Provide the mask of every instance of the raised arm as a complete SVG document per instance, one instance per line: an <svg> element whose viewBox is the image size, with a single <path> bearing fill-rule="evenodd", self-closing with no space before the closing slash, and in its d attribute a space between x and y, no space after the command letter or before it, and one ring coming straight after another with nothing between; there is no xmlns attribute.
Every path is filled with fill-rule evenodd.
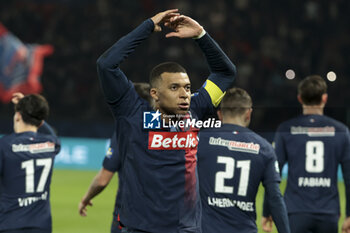
<svg viewBox="0 0 350 233"><path fill-rule="evenodd" d="M167 20L171 17L177 14L177 9L162 12L149 19L145 21L140 25L128 34L119 40L110 48L99 57L97 61L97 71L100 79L101 85L108 103L112 104L118 101L132 86L124 74L119 67L122 62L127 58L130 53L132 53L139 44L149 37L150 34L154 31L161 31L159 24Z"/></svg>
<svg viewBox="0 0 350 233"><path fill-rule="evenodd" d="M209 66L210 74L208 79L211 81L206 83L206 88L208 92L214 102L213 96L215 94L208 91L210 89L214 89L218 87L222 93L226 90L232 86L236 73L236 67L230 60L218 45L203 28L199 23L187 16L182 15L178 16L172 17L168 23L165 23L165 26L172 28L174 32L169 33L165 36L168 37L191 38L195 39L205 56ZM219 103L215 103L216 106Z"/></svg>

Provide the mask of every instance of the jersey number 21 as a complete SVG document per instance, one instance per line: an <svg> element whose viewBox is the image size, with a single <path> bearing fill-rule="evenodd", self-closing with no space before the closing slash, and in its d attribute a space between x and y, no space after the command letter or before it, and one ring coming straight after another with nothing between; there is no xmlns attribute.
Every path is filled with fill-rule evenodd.
<svg viewBox="0 0 350 233"><path fill-rule="evenodd" d="M225 193L232 194L234 191L234 187L225 185L225 179L231 179L234 177L235 167L240 168L240 177L237 194L240 196L246 196L248 187L250 167L250 160L240 160L236 162L234 158L230 157L222 156L218 156L217 159L217 163L220 163L225 164L225 170L223 171L218 171L215 176L215 192L218 193Z"/></svg>

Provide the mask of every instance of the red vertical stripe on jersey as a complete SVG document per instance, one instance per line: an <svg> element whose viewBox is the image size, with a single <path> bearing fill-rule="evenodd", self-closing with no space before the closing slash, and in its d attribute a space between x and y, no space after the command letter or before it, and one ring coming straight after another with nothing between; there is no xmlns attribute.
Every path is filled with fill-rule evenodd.
<svg viewBox="0 0 350 233"><path fill-rule="evenodd" d="M186 204L191 205L195 205L196 201L196 181L197 183L196 176L196 168L197 160L196 156L197 152L197 148L193 148L195 149L189 149L185 151L185 161L186 159L185 165L186 169L185 178L185 200Z"/></svg>

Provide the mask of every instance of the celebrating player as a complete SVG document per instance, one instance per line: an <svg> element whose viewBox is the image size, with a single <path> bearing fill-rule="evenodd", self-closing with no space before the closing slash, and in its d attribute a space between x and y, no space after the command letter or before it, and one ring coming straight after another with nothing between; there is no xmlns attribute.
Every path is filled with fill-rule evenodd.
<svg viewBox="0 0 350 233"><path fill-rule="evenodd" d="M278 170L277 161L273 148L266 140L247 128L250 122L252 110L252 103L251 98L247 92L239 88L232 88L227 91L225 96L222 101L218 115L223 122L222 128L205 129L200 132L200 143L198 147L198 170L199 176L200 194L202 202L202 233L252 232L257 232L256 221L255 201L260 181L264 185L274 218L279 232L290 232L288 225L288 219L285 205L279 189L280 175Z"/></svg>
<svg viewBox="0 0 350 233"><path fill-rule="evenodd" d="M319 76L313 75L302 80L298 87L298 99L302 106L303 110L303 115L282 123L277 130L275 137L275 148L278 159L280 170L288 161L288 177L286 190L284 196L288 212L290 225L292 233L302 233L306 232L321 233L334 233L338 232L338 222L340 214L337 181L337 173L339 164L341 164L346 188L347 201L346 216L350 215L350 205L349 201L350 189L350 137L348 128L343 124L329 117L323 115L325 105L327 101L327 87L326 82ZM344 224L344 228L348 228L350 223L350 218L346 217Z"/></svg>
<svg viewBox="0 0 350 233"><path fill-rule="evenodd" d="M215 105L219 103L225 90L232 85L236 71L235 67L215 42L196 21L186 16L179 15L176 10L170 10L160 13L145 21L139 26L116 43L97 60L98 73L107 103L109 104L116 119L117 135L117 143L123 166L121 177L123 181L122 196L122 204L120 210L120 223L125 226L121 232L140 232L169 233L200 232L200 217L201 213L196 172L196 157L197 141L196 132L187 127L173 126L166 128L148 129L143 123L144 115L153 113L152 122L159 118L166 119L165 115L175 115L177 119L202 119L208 114L212 113ZM196 41L206 57L211 73L204 86L198 92L195 98L191 99L190 80L184 68L176 63L169 62L160 64L153 69L150 76L151 94L155 104L154 108L144 102L140 101L131 83L126 77L119 67L122 61L143 41L148 38L153 31L161 31L161 23L174 30L165 37L192 38Z"/></svg>
<svg viewBox="0 0 350 233"><path fill-rule="evenodd" d="M103 162L103 168L99 172L94 178L87 192L84 196L79 204L79 212L81 216L86 216L86 206L92 206L92 199L100 193L109 183L113 176L115 172L118 172L118 181L119 181L117 194L113 216L113 219L111 227L111 233L120 233L122 228L119 224L119 216L118 211L121 206L121 189L123 181L121 179L120 175L122 167L117 145L116 144L116 132L114 132L106 155ZM153 101L150 95L150 85L147 83L134 83L135 90L139 96L150 103Z"/></svg>
<svg viewBox="0 0 350 233"><path fill-rule="evenodd" d="M48 117L49 107L45 98L36 94L24 96L20 93L15 93L12 101L15 105L14 124L14 130L15 132L0 139L0 175L1 179L0 194L0 232L23 233L51 233L52 224L50 204L49 200L50 196L50 186L53 163L54 158L60 149L60 144L58 138L52 134L53 131L43 120ZM44 131L51 134L46 134L37 132L39 127Z"/></svg>

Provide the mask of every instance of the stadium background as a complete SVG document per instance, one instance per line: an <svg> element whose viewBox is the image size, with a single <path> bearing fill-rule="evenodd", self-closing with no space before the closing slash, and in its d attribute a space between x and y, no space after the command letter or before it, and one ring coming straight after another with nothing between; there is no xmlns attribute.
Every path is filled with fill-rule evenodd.
<svg viewBox="0 0 350 233"><path fill-rule="evenodd" d="M254 104L254 110L251 128L271 141L275 130L279 123L302 112L296 98L296 89L298 81L310 74L318 74L326 78L331 70L336 74L336 81L327 81L329 88L329 99L325 113L350 126L350 96L348 92L350 81L350 30L347 24L350 20L350 2L345 0L324 1L310 0L285 1L231 0L202 1L194 0L171 1L167 0L29 0L1 0L0 5L0 21L15 35L26 43L51 44L56 48L54 54L46 59L42 77L43 89L42 93L49 101L51 108L49 122L57 131L62 140L62 152L57 158L52 185L52 205L54 225L54 232L107 232L110 224L117 181L112 181L113 185L97 198L95 206L89 210L89 216L85 219L78 217L77 206L79 201L102 162L104 151L113 130L113 118L103 98L96 72L96 58L119 38L127 33L147 18L164 9L179 8L181 12L194 18L211 34L237 66L238 72L236 85L245 89L251 94ZM177 61L187 69L193 85L193 90L199 88L208 74L207 66L201 52L191 40L165 39L163 33L154 35L144 43L122 65L122 69L133 82L147 82L149 72L152 67L163 61ZM0 104L0 134L12 133L12 122L13 106L9 104ZM287 74L295 73L295 79L286 78L286 70L293 70Z"/></svg>

